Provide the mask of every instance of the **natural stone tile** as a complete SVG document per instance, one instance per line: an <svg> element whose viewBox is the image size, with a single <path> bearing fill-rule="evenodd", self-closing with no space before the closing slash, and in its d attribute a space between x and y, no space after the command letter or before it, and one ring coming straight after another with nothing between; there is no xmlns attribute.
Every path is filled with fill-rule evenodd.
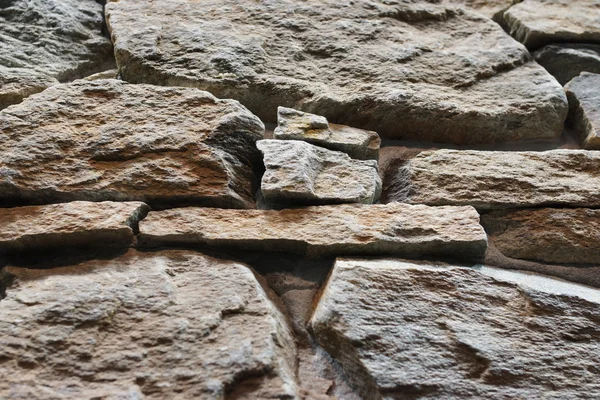
<svg viewBox="0 0 600 400"><path fill-rule="evenodd" d="M254 142L264 136L264 124L236 101L218 99L208 93L196 89L127 84L117 80L80 81L54 86L0 113L0 201L17 203L28 202L37 204L78 200L125 200L143 201L153 206L197 204L225 207L254 207L252 184L255 178L251 163L260 161Z"/></svg>
<svg viewBox="0 0 600 400"><path fill-rule="evenodd" d="M410 160L397 164L395 169L388 168L384 184L386 191L381 197L389 201L398 201L416 204L441 205L471 205L479 209L510 208L520 208L538 206L559 205L577 207L600 207L600 154L592 151L578 150L555 150L539 152L452 150L422 151Z"/></svg>
<svg viewBox="0 0 600 400"><path fill-rule="evenodd" d="M307 205L349 203L363 203L368 204L376 202L381 192L381 180L378 173L378 165L376 160L356 160L351 158L345 153L325 149L302 141L288 140L262 140L257 142L257 147L263 154L264 165L266 169L261 182L261 191L265 201L270 204L277 205Z"/></svg>
<svg viewBox="0 0 600 400"><path fill-rule="evenodd" d="M593 398L600 396L600 376L596 373L600 357L600 310L600 291L582 286L543 277L484 267L479 269L391 259L380 260L338 259L313 313L310 326L318 343L339 363L353 386L366 400L411 397L422 399L509 398Z"/></svg>
<svg viewBox="0 0 600 400"><path fill-rule="evenodd" d="M372 159L377 160L381 141L377 133L347 126L334 124L329 124L326 118L321 116L283 107L278 107L278 125L274 132L274 139L291 140L300 140L332 150L347 153L350 157L358 159Z"/></svg>
<svg viewBox="0 0 600 400"><path fill-rule="evenodd" d="M600 45L595 44L575 43L557 43L548 45L533 53L534 59L556 78L560 84L564 86L572 79L576 77L582 72L600 73Z"/></svg>
<svg viewBox="0 0 600 400"><path fill-rule="evenodd" d="M501 253L508 257L554 263L578 263L589 264L600 263L600 253L597 246L600 241L600 210L580 208L543 208L521 210L495 211L482 215L482 223L489 237Z"/></svg>
<svg viewBox="0 0 600 400"><path fill-rule="evenodd" d="M82 398L97 395L105 398L192 399L250 398L254 399L297 398L294 369L296 349L290 329L277 301L262 279L243 264L219 260L189 251L166 251L155 253L140 253L132 250L117 259L92 261L68 267L41 270L7 267L6 271L14 277L0 306L0 397L33 399Z"/></svg>
<svg viewBox="0 0 600 400"><path fill-rule="evenodd" d="M0 253L7 252L24 252L39 249L51 249L59 247L93 246L98 247L127 247L132 244L134 235L133 229L137 229L137 223L145 216L149 209L144 203L136 202L89 202L78 201L70 203L9 208L0 208Z"/></svg>
<svg viewBox="0 0 600 400"><path fill-rule="evenodd" d="M69 0L53 1L5 0L0 5L0 87L0 109L19 102L24 98L60 81L73 80L110 67L114 64L111 42L102 34L103 6L93 0Z"/></svg>
<svg viewBox="0 0 600 400"><path fill-rule="evenodd" d="M484 230L479 224L479 214L471 207L433 207L392 203L385 205L346 205L324 206L279 210L238 210L195 208L185 208L151 212L140 224L140 243L152 246L177 244L194 245L226 246L230 249L241 249L265 251L284 251L304 254L310 257L328 257L342 255L362 254L433 255L474 260L480 259L485 252L487 240Z"/></svg>
<svg viewBox="0 0 600 400"><path fill-rule="evenodd" d="M565 87L569 101L570 107L569 119L572 125L580 136L583 147L587 149L592 149L596 150L600 149L600 74L584 73L570 81Z"/></svg>
<svg viewBox="0 0 600 400"><path fill-rule="evenodd" d="M504 13L504 18L510 28L511 35L531 49L536 49L553 42L600 42L600 25L597 20L597 16L600 5L600 0L579 0L575 1L563 0L524 0L510 8Z"/></svg>
<svg viewBox="0 0 600 400"><path fill-rule="evenodd" d="M334 0L292 0L162 1L130 0L109 2L105 10L115 46L116 59L123 79L136 83L193 86L209 91L219 97L237 99L266 122L275 122L277 106L285 106L325 116L329 121L375 131L382 137L461 143L489 143L513 140L555 138L560 135L567 112L567 102L561 86L533 60L525 48L510 37L490 19L441 1L345 2Z"/></svg>

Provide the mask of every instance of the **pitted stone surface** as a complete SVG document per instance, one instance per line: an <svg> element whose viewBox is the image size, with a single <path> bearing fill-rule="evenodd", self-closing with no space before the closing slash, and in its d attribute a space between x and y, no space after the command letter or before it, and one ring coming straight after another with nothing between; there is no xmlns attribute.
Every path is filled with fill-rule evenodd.
<svg viewBox="0 0 600 400"><path fill-rule="evenodd" d="M278 125L274 132L273 139L290 140L300 140L332 150L347 153L350 157L358 159L372 159L377 160L381 141L377 133L347 126L334 124L329 124L326 118L321 116L283 107L278 107Z"/></svg>
<svg viewBox="0 0 600 400"><path fill-rule="evenodd" d="M37 0L5 0L0 3L0 79L0 109L19 102L26 97L60 81L72 80L106 68L114 64L111 42L102 34L103 14L103 7L94 0L63 0L59 1Z"/></svg>
<svg viewBox="0 0 600 400"><path fill-rule="evenodd" d="M140 242L149 246L174 245L206 245L239 249L266 251L284 251L304 254L310 257L328 257L341 255L364 254L434 255L472 260L479 260L485 252L487 240L484 230L479 224L479 214L471 207L433 207L392 203L385 205L346 205L324 206L279 210L238 210L195 208L183 208L152 212L140 223Z"/></svg>
<svg viewBox="0 0 600 400"><path fill-rule="evenodd" d="M569 283L487 268L475 269L424 262L389 260L338 259L313 313L310 326L318 343L338 361L353 385L366 400L395 399L401 398L446 399L482 398L491 399L522 398L576 399L600 397L600 377L597 373L597 366L600 361L600 291ZM517 275L518 284L513 283L515 279L504 275Z"/></svg>
<svg viewBox="0 0 600 400"><path fill-rule="evenodd" d="M548 45L533 53L535 60L557 79L559 83L563 86L582 72L600 73L600 45L592 44L562 43Z"/></svg>
<svg viewBox="0 0 600 400"><path fill-rule="evenodd" d="M498 250L507 257L554 263L565 263L600 264L600 254L598 250L598 243L600 239L600 210L588 209L541 208L543 209L498 211L482 215L482 224Z"/></svg>
<svg viewBox="0 0 600 400"><path fill-rule="evenodd" d="M200 87L220 97L237 99L266 122L275 122L277 106L285 106L325 116L329 121L375 131L382 137L461 143L486 143L525 139L559 137L567 111L567 102L561 87L544 69L532 61L526 49L507 35L496 23L475 13L438 1L371 1L341 2L334 0L270 0L257 2L253 0L165 1L128 0L107 3L107 19L115 46L116 59L123 79L131 82Z"/></svg>
<svg viewBox="0 0 600 400"><path fill-rule="evenodd" d="M7 252L21 252L42 249L55 249L59 247L91 246L98 247L127 247L132 244L134 236L133 229L137 228L137 223L145 216L149 209L144 203L136 202L77 202L50 205L7 208L0 208L0 253Z"/></svg>
<svg viewBox="0 0 600 400"><path fill-rule="evenodd" d="M308 205L350 203L363 203L368 204L376 202L381 192L381 180L378 173L378 163L374 160L356 160L351 158L345 153L325 149L302 141L288 140L262 140L256 143L258 148L263 154L264 165L266 169L261 182L261 191L266 203L277 205Z"/></svg>
<svg viewBox="0 0 600 400"><path fill-rule="evenodd" d="M5 271L14 278L0 304L0 397L10 399L102 398L121 399L221 399L226 398L271 399L297 398L295 372L295 344L287 322L274 295L261 278L243 264L215 259L191 251L166 251L155 253L140 253L132 250L117 259L90 261L72 266L45 270L7 267Z"/></svg>
<svg viewBox="0 0 600 400"><path fill-rule="evenodd" d="M381 196L388 201L401 201L415 204L442 205L471 205L479 209L510 208L518 208L557 205L576 207L600 207L600 153L582 150L555 150L540 152L476 151L470 150L436 150L422 152L393 169L387 169L384 185L387 191Z"/></svg>
<svg viewBox="0 0 600 400"><path fill-rule="evenodd" d="M600 150L600 74L595 74L583 72L580 76L576 77L565 86L566 92L569 100L570 108L569 118L572 125L580 137L583 148L594 150Z"/></svg>
<svg viewBox="0 0 600 400"><path fill-rule="evenodd" d="M58 85L0 112L0 201L41 203L78 200L127 200L144 201L151 205L217 205L221 207L254 207L252 188L254 177L251 164L260 160L254 142L264 136L264 124L236 101L217 99L209 93L194 89L129 84L116 80L79 81Z"/></svg>
<svg viewBox="0 0 600 400"><path fill-rule="evenodd" d="M535 50L547 44L554 42L569 42L600 43L600 25L598 21L598 14L600 10L600 0L523 0L522 2L511 7L504 14L504 18L509 27L511 35L531 49Z"/></svg>

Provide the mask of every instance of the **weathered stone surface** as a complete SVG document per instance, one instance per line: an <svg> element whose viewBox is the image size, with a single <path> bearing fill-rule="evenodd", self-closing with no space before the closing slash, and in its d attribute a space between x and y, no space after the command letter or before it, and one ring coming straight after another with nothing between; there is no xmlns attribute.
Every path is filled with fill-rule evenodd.
<svg viewBox="0 0 600 400"><path fill-rule="evenodd" d="M102 35L103 7L94 0L66 0L56 1L34 0L6 0L0 3L0 89L0 109L19 102L26 97L56 83L56 80L63 81L75 79L106 68L114 64L111 42Z"/></svg>
<svg viewBox="0 0 600 400"><path fill-rule="evenodd" d="M496 20L501 18L503 13L511 6L521 1L522 0L449 0L453 3L464 6L473 10L489 18Z"/></svg>
<svg viewBox="0 0 600 400"><path fill-rule="evenodd" d="M565 87L570 106L570 110L569 117L571 124L579 135L584 148L596 150L600 149L600 74L584 73L570 81Z"/></svg>
<svg viewBox="0 0 600 400"><path fill-rule="evenodd" d="M261 182L261 191L265 201L270 204L281 205L292 205L296 204L309 205L347 203L363 203L368 204L376 202L381 192L381 180L378 173L378 163L374 160L356 160L351 158L345 153L325 149L302 141L290 140L262 140L257 142L258 149L263 153L264 164L266 169Z"/></svg>
<svg viewBox="0 0 600 400"><path fill-rule="evenodd" d="M259 282L250 269L242 264L214 259L190 251L167 251L156 253L140 253L133 250L114 260L91 261L70 267L41 270L7 267L6 271L15 277L0 305L0 397L15 399L93 398L95 393L103 398L120 399L208 399L239 398L255 399L296 398L296 385L294 373L295 344L286 320L268 287Z"/></svg>
<svg viewBox="0 0 600 400"><path fill-rule="evenodd" d="M130 0L107 3L107 18L121 75L126 81L200 87L220 97L237 99L265 121L274 123L278 105L326 116L329 121L378 132L381 137L464 143L486 143L511 140L559 137L567 111L566 97L557 82L531 58L525 48L510 38L497 24L486 18L443 2L433 1L390 2L317 0L304 1L292 0L162 1Z"/></svg>
<svg viewBox="0 0 600 400"><path fill-rule="evenodd" d="M598 13L600 9L600 0L579 0L575 1L565 0L523 0L522 2L513 6L504 13L504 18L510 28L511 35L531 49L536 49L553 42L559 42L574 41L596 43L600 42L600 24L598 24Z"/></svg>
<svg viewBox="0 0 600 400"><path fill-rule="evenodd" d="M0 208L0 253L5 252L28 251L42 248L46 249L60 247L89 246L115 246L126 247L132 244L134 232L140 219L144 217L150 209L144 203L136 202L77 202L50 205L7 208Z"/></svg>
<svg viewBox="0 0 600 400"><path fill-rule="evenodd" d="M133 85L118 80L78 81L69 84L57 85L0 112L0 201L40 203L79 200L138 200L154 205L198 204L225 207L254 207L252 181L254 177L251 166L252 158L260 159L254 143L264 135L264 124L236 101L217 99L209 93L194 89Z"/></svg>
<svg viewBox="0 0 600 400"><path fill-rule="evenodd" d="M278 125L274 132L274 139L293 140L302 140L306 142L333 150L347 153L350 157L358 159L372 159L377 160L381 141L376 132L364 130L343 125L329 124L326 118L321 116L283 107L278 107Z"/></svg>
<svg viewBox="0 0 600 400"><path fill-rule="evenodd" d="M33 94L41 92L48 87L58 83L56 79L45 74L23 68L8 68L0 65L0 110L9 106L20 102L25 98Z"/></svg>
<svg viewBox="0 0 600 400"><path fill-rule="evenodd" d="M557 79L563 86L582 72L600 73L600 45L577 43L557 43L548 45L533 53L535 60Z"/></svg>
<svg viewBox="0 0 600 400"><path fill-rule="evenodd" d="M382 197L389 201L398 201L416 204L441 205L471 205L479 209L526 207L553 205L564 205L576 207L600 207L600 153L582 150L556 150L540 152L478 151L466 150L437 150L435 151L424 151L404 163L399 163L394 171L389 168L385 179L386 192Z"/></svg>
<svg viewBox="0 0 600 400"><path fill-rule="evenodd" d="M600 378L597 367L600 360L600 292L583 286L550 279L488 268L477 269L399 260L369 260L338 259L311 319L311 327L317 340L341 365L354 386L366 400L408 398L431 399L483 398L487 399L530 398L569 399L600 397Z"/></svg>
<svg viewBox="0 0 600 400"><path fill-rule="evenodd" d="M527 259L553 263L580 263L587 264L600 263L600 253L597 246L600 241L600 210L586 209L542 208L543 209L496 211L482 215L481 222L490 238L498 249L505 255L512 258Z"/></svg>
<svg viewBox="0 0 600 400"><path fill-rule="evenodd" d="M471 207L435 207L392 203L385 205L347 205L325 206L278 210L238 210L195 208L185 208L151 212L140 224L140 242L151 246L177 244L207 245L261 251L287 251L306 255L310 257L328 257L341 255L364 254L435 255L465 259L480 259L487 245L487 239L483 229L479 224L479 214Z"/></svg>

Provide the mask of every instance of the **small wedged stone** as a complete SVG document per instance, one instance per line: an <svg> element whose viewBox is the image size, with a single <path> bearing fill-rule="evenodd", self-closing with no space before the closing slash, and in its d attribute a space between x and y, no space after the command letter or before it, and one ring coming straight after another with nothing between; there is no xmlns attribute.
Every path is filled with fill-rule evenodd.
<svg viewBox="0 0 600 400"><path fill-rule="evenodd" d="M478 13L496 21L499 21L505 11L513 5L521 1L522 0L450 0L450 2L469 8Z"/></svg>
<svg viewBox="0 0 600 400"><path fill-rule="evenodd" d="M222 100L197 89L128 84L118 80L77 81L72 83L56 85L0 112L0 202L40 204L79 200L96 201L112 200L123 201L143 201L152 206L185 205L207 205L223 207L255 207L252 184L256 180L251 165L261 161L254 142L264 136L264 124L235 100Z"/></svg>
<svg viewBox="0 0 600 400"><path fill-rule="evenodd" d="M140 202L89 202L77 201L68 203L39 206L32 206L9 208L0 208L0 253L12 253L43 249L54 249L60 247L92 246L97 247L127 247L132 244L137 223L148 213L150 207Z"/></svg>
<svg viewBox="0 0 600 400"><path fill-rule="evenodd" d="M35 0L5 0L0 3L0 78L0 109L20 102L24 98L56 83L80 78L114 65L111 42L102 34L103 18L103 7L94 0L65 0L57 1Z"/></svg>
<svg viewBox="0 0 600 400"><path fill-rule="evenodd" d="M258 148L263 154L263 159L266 170L261 180L261 191L265 201L269 204L276 205L310 205L348 203L359 203L370 204L377 201L381 192L381 180L378 173L378 163L374 160L358 160L350 158L346 153L325 149L302 141L290 140L261 140L256 143Z"/></svg>
<svg viewBox="0 0 600 400"><path fill-rule="evenodd" d="M278 107L278 125L273 134L273 139L290 140L300 140L332 150L346 153L352 158L365 160L370 159L377 160L381 141L377 133L347 126L334 124L329 124L326 118L321 116L283 107Z"/></svg>
<svg viewBox="0 0 600 400"><path fill-rule="evenodd" d="M600 241L600 210L576 208L572 209L556 208L541 208L543 209L495 211L481 215L481 222L487 233L489 238L500 252L509 258L525 259L552 263L595 264L600 263L600 253L597 246Z"/></svg>
<svg viewBox="0 0 600 400"><path fill-rule="evenodd" d="M129 0L109 2L106 7L107 22L114 42L116 59L122 78L130 82L199 87L220 97L237 99L265 122L276 122L277 106L284 106L324 116L331 122L374 131L384 138L460 143L491 143L517 140L558 138L569 108L562 88L545 70L532 60L526 48L511 38L494 21L444 1L362 1L342 2L335 0L205 0L164 0L159 2Z"/></svg>
<svg viewBox="0 0 600 400"><path fill-rule="evenodd" d="M570 106L569 119L571 124L580 137L581 143L584 148L592 150L600 150L600 74L595 74L583 72L580 76L576 77L568 83L565 87Z"/></svg>
<svg viewBox="0 0 600 400"><path fill-rule="evenodd" d="M139 243L147 246L178 245L204 245L262 251L276 251L298 253L312 258L359 254L389 254L419 256L434 255L471 260L479 260L485 252L487 240L484 230L479 224L479 214L471 207L436 207L391 203L386 205L337 205L278 210L238 210L195 208L185 208L151 212L140 223Z"/></svg>
<svg viewBox="0 0 600 400"><path fill-rule="evenodd" d="M556 150L537 152L454 150L423 151L412 158L388 168L384 180L386 191L382 196L386 201L395 201L435 206L444 205L470 205L478 209L517 208L547 206L600 207L600 153L586 150Z"/></svg>
<svg viewBox="0 0 600 400"><path fill-rule="evenodd" d="M575 1L563 0L525 0L509 8L504 14L504 19L509 27L511 35L531 50L538 49L547 44L555 42L577 42L600 43L600 25L598 21L598 11L600 7L600 0L579 0Z"/></svg>
<svg viewBox="0 0 600 400"><path fill-rule="evenodd" d="M557 43L548 45L533 53L534 59L556 78L561 85L565 85L572 79L576 77L582 72L600 73L600 45L580 43Z"/></svg>
<svg viewBox="0 0 600 400"><path fill-rule="evenodd" d="M487 399L532 398L566 399L595 398L600 396L600 377L597 366L600 361L600 290L544 277L486 267L470 268L435 263L392 259L376 260L338 259L317 303L310 322L310 328L316 340L342 367L352 386L367 400L410 398L429 399L454 399L483 398Z"/></svg>
<svg viewBox="0 0 600 400"><path fill-rule="evenodd" d="M281 305L262 278L243 264L211 258L195 252L176 250L145 254L132 250L117 259L89 261L68 267L49 269L4 268L14 279L6 289L6 296L0 303L0 398L39 400L62 398L82 399L91 398L139 399L139 392L146 399L207 399L242 398L263 400L298 398L295 372L296 346L287 320L280 310Z"/></svg>

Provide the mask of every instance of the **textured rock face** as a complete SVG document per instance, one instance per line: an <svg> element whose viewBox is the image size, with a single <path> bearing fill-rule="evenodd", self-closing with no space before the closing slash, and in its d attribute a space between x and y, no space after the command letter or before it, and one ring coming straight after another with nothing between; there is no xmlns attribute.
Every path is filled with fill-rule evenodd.
<svg viewBox="0 0 600 400"><path fill-rule="evenodd" d="M558 43L556 44L548 45L533 53L535 60L557 79L560 84L564 85L584 71L595 73L600 73L600 45L588 44L564 43Z"/></svg>
<svg viewBox="0 0 600 400"><path fill-rule="evenodd" d="M0 304L0 377L0 397L15 399L87 398L93 394L106 398L135 399L139 398L156 399L173 398L190 399L247 398L257 399L294 398L296 389L294 374L295 344L283 315L249 268L241 264L213 259L198 253L183 251L168 251L156 253L139 253L132 251L114 260L93 261L71 267L47 270L32 270L8 267L7 271L16 277Z"/></svg>
<svg viewBox="0 0 600 400"><path fill-rule="evenodd" d="M565 87L569 99L570 109L569 119L572 125L580 136L583 148L596 150L600 149L600 74L584 73L570 81Z"/></svg>
<svg viewBox="0 0 600 400"><path fill-rule="evenodd" d="M600 211L591 209L564 209L545 208L541 209L491 212L482 216L482 223L490 238L501 253L512 258L526 259L557 263L600 263L600 254L598 250L598 243L600 239Z"/></svg>
<svg viewBox="0 0 600 400"><path fill-rule="evenodd" d="M25 201L37 203L78 200L142 200L152 205L187 204L218 205L222 207L253 207L251 160L258 156L254 142L263 137L264 127L260 120L235 101L215 99L211 94L194 89L157 87L146 85L131 85L116 80L80 81L69 84L58 85L0 112L0 201Z"/></svg>
<svg viewBox="0 0 600 400"><path fill-rule="evenodd" d="M132 244L134 229L141 218L145 216L149 209L145 204L138 202L101 202L97 203L76 201L77 202L50 205L7 208L0 208L0 253L5 252L27 251L60 247L84 246L112 246L127 247Z"/></svg>
<svg viewBox="0 0 600 400"><path fill-rule="evenodd" d="M600 4L600 0L579 0L575 1L563 0L522 0L524 1L512 7L504 13L504 18L510 28L511 35L531 49L536 49L553 42L575 42L575 41L596 43L600 42L600 26L597 19Z"/></svg>
<svg viewBox="0 0 600 400"><path fill-rule="evenodd" d="M311 326L317 340L341 365L354 386L365 399L395 399L399 398L444 399L482 398L491 399L522 398L591 398L600 396L600 379L596 369L600 359L600 316L597 291L587 301L576 296L584 296L585 288L580 286L562 294L548 293L489 277L474 269L395 260L360 260L344 259L337 262L311 319ZM570 288L575 285L554 281L551 285ZM527 276L522 274L519 279L526 280Z"/></svg>
<svg viewBox="0 0 600 400"><path fill-rule="evenodd" d="M102 35L103 7L94 0L65 0L57 1L35 0L6 0L0 3L0 69L0 109L19 102L30 94L36 93L59 81L72 80L103 69L114 63L110 41Z"/></svg>
<svg viewBox="0 0 600 400"><path fill-rule="evenodd" d="M122 76L127 81L171 85L195 86L209 91L219 97L237 99L265 121L275 121L277 106L285 106L325 116L331 121L378 132L382 137L463 143L485 143L510 140L558 137L567 113L567 103L562 89L546 71L531 60L529 53L491 20L441 2L340 2L335 0L203 1L164 1L128 0L108 3L107 18L115 46L115 53Z"/></svg>
<svg viewBox="0 0 600 400"><path fill-rule="evenodd" d="M186 244L203 244L253 250L275 250L305 254L310 257L326 257L353 254L369 254L436 255L475 260L480 259L486 248L487 238L479 222L479 214L471 207L432 207L392 203L385 205L347 205L325 206L280 210L236 210L193 208L174 209L150 213L140 224L140 241L147 245Z"/></svg>
<svg viewBox="0 0 600 400"><path fill-rule="evenodd" d="M399 201L432 205L471 205L479 209L486 209L554 205L564 205L576 207L596 207L600 205L600 153L578 150L557 150L542 152L466 151L450 150L438 150L436 151L423 151L413 158L398 166L395 172L389 168L385 180L386 192L383 197L390 201Z"/></svg>
<svg viewBox="0 0 600 400"><path fill-rule="evenodd" d="M266 203L283 205L292 204L313 205L317 204L360 203L370 204L378 200L381 190L381 180L378 173L378 165L376 160L359 160L351 159L347 154L318 147L301 141L263 140L257 142L258 149L263 153L266 170L261 180L261 191Z"/></svg>
<svg viewBox="0 0 600 400"><path fill-rule="evenodd" d="M336 151L347 153L350 157L358 159L372 159L377 160L381 141L377 133L342 125L330 125L325 117L320 116L284 107L278 107L278 125L274 132L274 139L291 140L301 140Z"/></svg>

